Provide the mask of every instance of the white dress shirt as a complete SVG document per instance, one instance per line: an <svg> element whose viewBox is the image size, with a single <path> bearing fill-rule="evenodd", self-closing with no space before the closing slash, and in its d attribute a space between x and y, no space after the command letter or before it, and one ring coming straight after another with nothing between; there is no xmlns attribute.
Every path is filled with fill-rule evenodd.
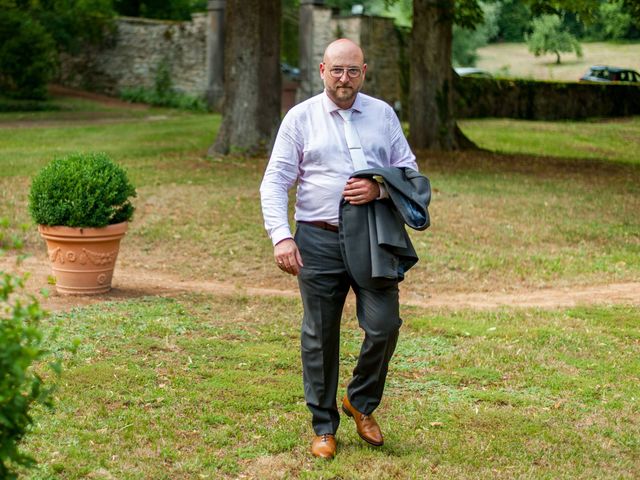
<svg viewBox="0 0 640 480"><path fill-rule="evenodd" d="M338 113L338 108L324 92L292 107L282 121L260 189L263 215L266 229L274 245L283 240L292 236L288 220L288 190L297 182L295 221L323 221L334 225L338 225L339 205L346 182L354 171L352 160L345 140L344 121ZM359 92L353 105L352 121L358 133L368 167L407 167L417 170L417 165L393 108L384 102Z"/></svg>

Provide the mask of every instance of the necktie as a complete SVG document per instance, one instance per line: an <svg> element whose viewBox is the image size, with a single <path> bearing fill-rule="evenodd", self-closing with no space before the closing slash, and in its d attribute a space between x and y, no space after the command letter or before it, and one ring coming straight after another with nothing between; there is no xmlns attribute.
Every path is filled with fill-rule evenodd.
<svg viewBox="0 0 640 480"><path fill-rule="evenodd" d="M361 145L359 136L351 120L353 110L338 110L338 112L344 121L344 128L346 141L355 171L367 169L368 167Z"/></svg>

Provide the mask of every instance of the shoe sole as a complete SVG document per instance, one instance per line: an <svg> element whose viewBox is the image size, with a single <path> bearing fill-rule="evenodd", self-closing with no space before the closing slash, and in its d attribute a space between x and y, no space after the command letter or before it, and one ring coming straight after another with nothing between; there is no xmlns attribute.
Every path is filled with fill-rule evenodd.
<svg viewBox="0 0 640 480"><path fill-rule="evenodd" d="M378 442L380 443L373 442L365 437L358 431L357 432L358 434L362 440L371 445L377 447L381 446L385 443L383 442ZM343 403L342 408L343 412L349 417L353 418L353 414L348 410L344 404Z"/></svg>

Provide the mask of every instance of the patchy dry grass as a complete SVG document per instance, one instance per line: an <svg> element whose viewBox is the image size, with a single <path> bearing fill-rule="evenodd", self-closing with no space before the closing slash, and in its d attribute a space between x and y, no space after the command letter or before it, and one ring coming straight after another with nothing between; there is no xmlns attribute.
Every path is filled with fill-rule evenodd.
<svg viewBox="0 0 640 480"><path fill-rule="evenodd" d="M556 65L554 54L536 57L529 52L525 43L512 43L492 44L478 49L479 57L477 66L501 76L547 80L578 81L591 65L610 65L630 68L640 72L640 43L613 43L596 42L582 44L584 57L578 58L573 54L562 54L562 64Z"/></svg>
<svg viewBox="0 0 640 480"><path fill-rule="evenodd" d="M301 306L297 300L199 296L184 296L174 299L150 298L98 305L59 315L52 320L62 327L62 339L81 338L81 346L75 357L68 359L54 415L38 412L36 429L27 441L27 449L42 461L33 479L56 478L184 479L199 478L306 478L393 479L424 478L427 474L443 478L633 478L638 469L640 401L637 389L640 352L640 314L636 308L577 309L564 311L523 310L488 313L405 310L401 338L392 365L385 399L377 414L386 434L386 446L374 450L361 441L346 417L338 431L339 454L334 462L315 461L307 451L312 433L302 391L298 341ZM348 305L343 326L341 352L341 385L346 385L362 340L352 305Z"/></svg>
<svg viewBox="0 0 640 480"><path fill-rule="evenodd" d="M422 259L403 286L416 297L447 291L508 290L637 280L640 270L640 171L632 162L635 151L621 137L640 138L638 120L621 122L544 122L466 121L462 127L483 146L504 153L419 154L421 170L431 178L433 188L432 227L425 232L411 234ZM14 225L29 222L26 205L30 176L55 155L88 150L106 151L127 168L138 188L137 213L122 247L120 266L163 271L187 278L221 280L250 286L295 287L295 281L273 268L271 247L262 226L258 190L266 158L206 159L204 155L220 120L216 115L172 113L152 121L99 124L90 123L37 127L14 126L0 130L0 217L9 217ZM593 147L610 153L593 160L586 149L573 148L575 132L583 129ZM32 228L26 248L35 255L44 256L44 245Z"/></svg>
<svg viewBox="0 0 640 480"><path fill-rule="evenodd" d="M636 213L640 207L639 171L637 168L584 162L578 164L546 158L469 153L436 156L427 160L423 169L430 177L435 191L432 205L433 227L423 235L413 235L423 259L407 282L420 281L437 291L441 288L485 290L598 282L639 278L633 265L640 257L640 222Z"/></svg>

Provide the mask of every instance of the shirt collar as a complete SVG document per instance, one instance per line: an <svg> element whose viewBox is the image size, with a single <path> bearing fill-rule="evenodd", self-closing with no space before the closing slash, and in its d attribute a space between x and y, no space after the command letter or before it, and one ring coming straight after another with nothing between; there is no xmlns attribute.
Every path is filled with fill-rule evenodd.
<svg viewBox="0 0 640 480"><path fill-rule="evenodd" d="M323 101L325 108L328 113L332 113L341 109L330 99L325 89L323 97ZM358 112L362 112L362 99L360 93L358 92L355 100L351 108L353 110Z"/></svg>

